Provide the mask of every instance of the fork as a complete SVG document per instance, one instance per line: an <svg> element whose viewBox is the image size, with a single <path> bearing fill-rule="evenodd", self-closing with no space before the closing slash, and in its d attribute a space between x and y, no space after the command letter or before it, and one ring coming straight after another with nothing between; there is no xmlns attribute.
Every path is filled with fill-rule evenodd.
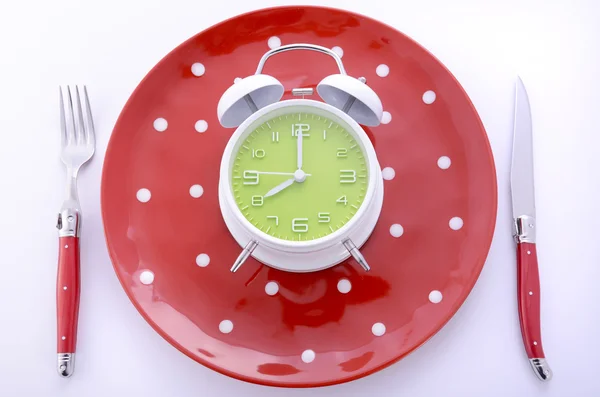
<svg viewBox="0 0 600 397"><path fill-rule="evenodd" d="M69 377L73 374L77 337L77 326L79 309L80 281L79 241L82 218L77 189L77 178L80 168L93 156L95 149L95 136L91 110L86 87L83 85L83 94L85 113L82 109L79 88L75 87L76 108L74 110L71 92L71 88L67 86L66 90L67 104L66 109L63 98L63 89L59 87L60 104L61 148L60 158L65 165L67 173L66 196L58 215L57 224L59 239L59 254L58 259L56 301L57 309L57 367L59 375L63 377Z"/></svg>

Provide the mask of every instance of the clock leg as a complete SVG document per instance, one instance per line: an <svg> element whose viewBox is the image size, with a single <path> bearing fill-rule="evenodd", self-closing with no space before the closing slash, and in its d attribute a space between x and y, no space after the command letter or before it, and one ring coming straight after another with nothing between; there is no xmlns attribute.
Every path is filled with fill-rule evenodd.
<svg viewBox="0 0 600 397"><path fill-rule="evenodd" d="M251 240L252 241L248 242L234 263L230 270L234 274L242 265L251 254L258 245L257 241Z"/></svg>
<svg viewBox="0 0 600 397"><path fill-rule="evenodd" d="M362 254L352 241L349 239L343 240L343 244L352 256L361 266L365 271L369 271L370 267L366 260Z"/></svg>

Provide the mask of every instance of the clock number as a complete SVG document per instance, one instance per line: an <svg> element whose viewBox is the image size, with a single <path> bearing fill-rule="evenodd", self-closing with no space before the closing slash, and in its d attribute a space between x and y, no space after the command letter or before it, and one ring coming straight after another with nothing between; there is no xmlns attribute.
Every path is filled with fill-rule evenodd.
<svg viewBox="0 0 600 397"><path fill-rule="evenodd" d="M292 124L292 135L293 137L297 137L299 133L301 133L303 137L308 137L311 135L303 133L306 132L310 130L310 125L308 124Z"/></svg>
<svg viewBox="0 0 600 397"><path fill-rule="evenodd" d="M325 130L323 130L323 140L326 140L327 135L327 131Z"/></svg>
<svg viewBox="0 0 600 397"><path fill-rule="evenodd" d="M340 170L340 183L345 184L355 183L356 181L356 171L352 170Z"/></svg>
<svg viewBox="0 0 600 397"><path fill-rule="evenodd" d="M279 132L277 132L273 131L272 134L272 142L279 142Z"/></svg>
<svg viewBox="0 0 600 397"><path fill-rule="evenodd" d="M243 173L244 185L258 185L259 183L259 175L257 171L244 171Z"/></svg>
<svg viewBox="0 0 600 397"><path fill-rule="evenodd" d="M265 150L261 149L252 149L252 157L255 158L261 159L265 157L266 153Z"/></svg>
<svg viewBox="0 0 600 397"><path fill-rule="evenodd" d="M346 195L343 195L335 201L338 203L341 203L345 205L346 207L348 200L347 202L347 198Z"/></svg>
<svg viewBox="0 0 600 397"><path fill-rule="evenodd" d="M279 222L278 224L278 216L266 216L266 218L267 220L272 219L276 220L275 221L275 225L278 226Z"/></svg>
<svg viewBox="0 0 600 397"><path fill-rule="evenodd" d="M346 158L347 156L348 150L345 148L337 148L337 152L336 156L339 158Z"/></svg>
<svg viewBox="0 0 600 397"><path fill-rule="evenodd" d="M254 195L251 200L252 206L259 207L263 205L264 201L263 196L258 195Z"/></svg>
<svg viewBox="0 0 600 397"><path fill-rule="evenodd" d="M309 227L308 224L308 218L294 218L292 221L292 231L296 233L304 233L308 232Z"/></svg>
<svg viewBox="0 0 600 397"><path fill-rule="evenodd" d="M329 223L331 219L330 218L330 213L324 212L319 212L318 215L318 223Z"/></svg>

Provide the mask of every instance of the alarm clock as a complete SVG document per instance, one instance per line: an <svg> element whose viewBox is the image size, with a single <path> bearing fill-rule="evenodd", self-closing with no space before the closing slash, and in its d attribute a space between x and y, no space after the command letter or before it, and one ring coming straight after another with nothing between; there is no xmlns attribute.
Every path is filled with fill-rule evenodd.
<svg viewBox="0 0 600 397"><path fill-rule="evenodd" d="M290 44L270 50L262 56L255 73L235 83L224 92L219 101L217 111L219 121L224 128L236 128L225 147L221 160L218 192L221 214L230 233L242 249L230 270L235 273L249 256L270 267L289 272L309 272L322 270L336 265L352 256L367 272L371 266L359 250L372 234L381 211L384 193L381 169L372 143L361 125L378 126L383 112L381 100L364 78L353 78L346 73L341 59L333 50L313 44ZM313 89L299 87L292 89L293 99L282 100L285 88L275 77L262 73L266 61L273 55L294 50L315 51L329 55L337 64L340 73L325 77L315 88L322 101L305 98L313 94Z"/></svg>

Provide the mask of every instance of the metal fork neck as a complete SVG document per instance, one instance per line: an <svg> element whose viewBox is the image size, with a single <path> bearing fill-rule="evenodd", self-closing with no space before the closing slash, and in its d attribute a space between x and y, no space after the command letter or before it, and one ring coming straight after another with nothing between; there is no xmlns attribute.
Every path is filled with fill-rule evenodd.
<svg viewBox="0 0 600 397"><path fill-rule="evenodd" d="M56 228L58 229L59 237L80 237L80 228L81 220L79 211L72 208L62 209L58 215Z"/></svg>
<svg viewBox="0 0 600 397"><path fill-rule="evenodd" d="M79 201L78 197L77 182L78 168L67 167L66 193L66 197L62 207L62 209L73 208L79 211L80 209Z"/></svg>
<svg viewBox="0 0 600 397"><path fill-rule="evenodd" d="M78 237L80 235L81 211L78 197L77 184L77 180L78 168L67 167L66 198L62 205L60 213L58 215L57 224L56 226L59 231L59 236L63 237L68 236L74 236Z"/></svg>

